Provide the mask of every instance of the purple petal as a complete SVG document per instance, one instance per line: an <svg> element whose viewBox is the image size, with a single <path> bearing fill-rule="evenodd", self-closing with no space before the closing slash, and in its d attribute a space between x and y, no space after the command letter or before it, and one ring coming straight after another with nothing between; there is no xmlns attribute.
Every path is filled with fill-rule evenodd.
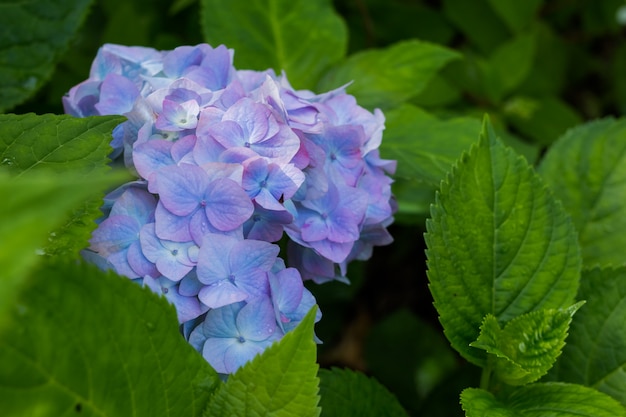
<svg viewBox="0 0 626 417"><path fill-rule="evenodd" d="M276 321L275 312L272 303L268 297L259 297L251 300L242 308L237 316L236 323L240 334L247 342L252 341L258 342L263 341L271 337L276 331Z"/></svg>
<svg viewBox="0 0 626 417"><path fill-rule="evenodd" d="M219 308L227 305L246 300L249 295L247 292L239 288L228 280L222 280L204 287L199 292L198 297L203 304L213 309Z"/></svg>
<svg viewBox="0 0 626 417"><path fill-rule="evenodd" d="M197 166L185 164L185 165L164 167L158 172L156 177L159 189L160 200L165 208L175 215L181 216L185 216L195 211L202 201L205 195L208 184L207 181L207 176L203 169Z"/></svg>
<svg viewBox="0 0 626 417"><path fill-rule="evenodd" d="M206 204L205 208L208 219L217 229L225 231L234 229L242 225L252 214L254 210L253 205L245 191L235 182L229 179L219 179L212 182L206 189Z"/></svg>

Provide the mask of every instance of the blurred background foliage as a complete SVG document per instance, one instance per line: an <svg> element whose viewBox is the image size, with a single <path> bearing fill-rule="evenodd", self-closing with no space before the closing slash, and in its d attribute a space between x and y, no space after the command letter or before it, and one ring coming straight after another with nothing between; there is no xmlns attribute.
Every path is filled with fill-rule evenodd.
<svg viewBox="0 0 626 417"><path fill-rule="evenodd" d="M588 119L626 114L626 1L614 0L334 0L335 9L348 25L350 53L385 47L406 39L417 39L445 46L461 54L458 59L449 60L421 92L387 115L388 140L404 135L454 136L460 148L438 149L439 158L448 152L449 164L478 137L481 117L488 112L502 139L535 164L547 147L568 129ZM318 348L321 367L345 366L371 374L387 386L413 415L462 416L458 401L461 388L478 385L479 371L459 357L443 336L427 285L423 238L424 224L438 181L417 181L401 174L406 168L400 163L394 190L398 197L400 210L391 231L396 241L392 246L377 248L371 261L350 265L351 286L336 282L320 286L309 286L319 301L324 317L315 330L324 343ZM203 42L200 20L200 3L196 0L96 0L85 22L57 67L50 81L33 97L11 112L62 113L61 98L72 86L86 79L97 50L104 43L148 46L164 50ZM383 156L393 156L382 144Z"/></svg>

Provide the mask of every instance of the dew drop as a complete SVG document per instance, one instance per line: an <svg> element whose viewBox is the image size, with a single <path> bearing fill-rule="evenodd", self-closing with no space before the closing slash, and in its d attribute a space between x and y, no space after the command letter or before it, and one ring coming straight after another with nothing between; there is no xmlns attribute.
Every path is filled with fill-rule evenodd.
<svg viewBox="0 0 626 417"><path fill-rule="evenodd" d="M153 330L155 329L155 325L151 322L146 322L146 326L149 330Z"/></svg>
<svg viewBox="0 0 626 417"><path fill-rule="evenodd" d="M240 343L245 343L246 340L245 339L243 336L239 336L238 341Z"/></svg>
<svg viewBox="0 0 626 417"><path fill-rule="evenodd" d="M520 342L518 346L519 351L522 353L524 353L526 350L526 346L524 342Z"/></svg>

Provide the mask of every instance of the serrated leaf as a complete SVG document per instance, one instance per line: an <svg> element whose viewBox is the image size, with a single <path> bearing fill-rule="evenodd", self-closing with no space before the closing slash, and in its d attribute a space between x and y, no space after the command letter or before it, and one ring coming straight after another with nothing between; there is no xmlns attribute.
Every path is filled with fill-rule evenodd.
<svg viewBox="0 0 626 417"><path fill-rule="evenodd" d="M298 89L314 87L322 72L345 56L347 45L347 30L343 21L335 12L330 0L309 1L305 0L263 0L252 2L245 0L231 0L227 4L219 0L201 0L201 22L205 40L215 46L223 44L235 50L235 65L241 69L264 70L271 67L278 72L285 71L291 84Z"/></svg>
<svg viewBox="0 0 626 417"><path fill-rule="evenodd" d="M108 155L111 151L110 143L112 139L111 131L126 119L122 116L95 116L84 118L77 118L67 115L36 115L31 113L23 115L0 115L0 163L18 175L34 170L45 169L55 172L74 170L76 174L88 175L94 172L102 172L107 170Z"/></svg>
<svg viewBox="0 0 626 417"><path fill-rule="evenodd" d="M77 177L85 177L103 175L110 172L108 165L110 152L111 130L126 119L120 116L77 118L65 115L43 115L28 114L24 115L0 115L0 163L17 177L34 172L46 171L50 175L60 174ZM81 200L71 199L75 206L65 206L64 212L69 214L64 220L59 219L55 223L59 228L52 233L45 249L46 253L73 256L86 247L91 232L95 227L94 220L100 216L101 199L99 195L81 193ZM107 183L111 186L120 181L120 175ZM106 187L96 188L102 193Z"/></svg>
<svg viewBox="0 0 626 417"><path fill-rule="evenodd" d="M386 112L386 122L385 139L380 147L382 157L399 161L396 177L420 181L434 187L438 186L456 160L460 157L463 151L467 149L476 141L476 137L480 130L480 121L470 118L456 118L448 120L441 120L414 106L407 104Z"/></svg>
<svg viewBox="0 0 626 417"><path fill-rule="evenodd" d="M333 368L329 370L323 369L319 370L320 384L320 404L322 411L321 417L366 417L370 416L407 417L407 413L401 406L395 396L376 380L360 373L346 369Z"/></svg>
<svg viewBox="0 0 626 417"><path fill-rule="evenodd" d="M546 182L553 190L571 216L578 231L584 265L590 267L596 265L624 265L626 261L623 248L626 247L626 218L623 214L626 209L626 119L605 119L587 123L568 131L550 148L540 166L539 170Z"/></svg>
<svg viewBox="0 0 626 417"><path fill-rule="evenodd" d="M18 104L32 95L49 79L57 62L86 16L91 0L50 0L45 2L35 1L4 1L0 6L0 81L0 113Z"/></svg>
<svg viewBox="0 0 626 417"><path fill-rule="evenodd" d="M465 412L466 417L522 417L521 415L507 407L505 404L503 404L491 393L482 389L474 388L467 388L461 392L461 403L462 407Z"/></svg>
<svg viewBox="0 0 626 417"><path fill-rule="evenodd" d="M543 1L544 0L528 0L524 1L512 0L489 0L489 3L494 10L507 25L511 31L516 33L525 29L531 23Z"/></svg>
<svg viewBox="0 0 626 417"><path fill-rule="evenodd" d="M215 393L204 415L209 416L221 415L234 417L271 416L281 417L296 416L320 416L318 389L319 380L317 376L316 351L313 330L316 308L315 306L301 322L296 329L286 334L280 341L275 343L258 356L246 364L228 378L227 382Z"/></svg>
<svg viewBox="0 0 626 417"><path fill-rule="evenodd" d="M571 326L570 333L562 355L559 359L556 374L557 379L593 387L611 396L626 406L626 331L624 326L626 322L626 268L609 268L603 269L595 268L590 270L583 270L579 296L587 300L587 304L577 315Z"/></svg>
<svg viewBox="0 0 626 417"><path fill-rule="evenodd" d="M518 388L502 400L506 405L524 417L622 417L626 416L626 410L615 400L603 393L591 388L575 384L555 383L535 383Z"/></svg>
<svg viewBox="0 0 626 417"><path fill-rule="evenodd" d="M573 315L584 302L580 302L567 309L553 310L538 310L516 317L510 321L501 329L495 316L488 314L482 324L479 337L471 346L482 349L494 356L490 364L497 379L510 385L524 385L535 381L547 373L561 353L571 320Z"/></svg>
<svg viewBox="0 0 626 417"><path fill-rule="evenodd" d="M497 398L491 393L481 389L472 388L464 390L461 395L461 401L467 417L563 417L623 417L626 413L623 407L610 397L598 391L581 385L557 383L538 383L516 388L510 395Z"/></svg>
<svg viewBox="0 0 626 417"><path fill-rule="evenodd" d="M89 265L44 263L30 278L28 288L22 292L10 312L8 324L0 339L0 407L7 416L47 415L54 416L75 414L89 416L198 416L220 381L216 373L200 355L187 343L179 332L175 309L167 301L127 279L110 273L104 273Z"/></svg>
<svg viewBox="0 0 626 417"><path fill-rule="evenodd" d="M497 139L490 123L486 120L477 146L473 146L469 153L463 155L441 186L427 224L426 238L430 288L446 335L454 348L470 361L485 366L485 353L468 346L478 337L480 325L485 314L493 314L501 325L517 316L540 309L564 308L572 304L577 290L580 271L580 255L574 227L560 204L524 159Z"/></svg>
<svg viewBox="0 0 626 417"><path fill-rule="evenodd" d="M444 65L452 60L460 58L458 53L450 49L438 45L416 40L405 40L383 49L370 49L351 55L347 60L328 71L320 81L317 87L319 91L330 90L352 82L346 91L355 96L360 105L367 108L392 108L417 95L423 90L432 78Z"/></svg>
<svg viewBox="0 0 626 417"><path fill-rule="evenodd" d="M0 275L0 318L9 307L17 290L30 271L41 257L38 253L48 242L49 234L66 219L68 211L93 196L103 192L106 188L116 185L125 175L121 176L117 173L106 177L95 175L88 177L78 177L72 174L59 174L51 175L43 171L30 173L17 178L8 176L5 171L0 171L0 195L8 196L0 206Z"/></svg>

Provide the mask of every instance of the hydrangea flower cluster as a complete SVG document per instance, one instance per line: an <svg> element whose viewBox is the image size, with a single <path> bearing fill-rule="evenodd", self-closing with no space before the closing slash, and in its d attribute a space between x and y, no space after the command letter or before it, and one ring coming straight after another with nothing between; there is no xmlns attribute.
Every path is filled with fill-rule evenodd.
<svg viewBox="0 0 626 417"><path fill-rule="evenodd" d="M395 162L381 159L378 151L384 127L383 113L366 111L342 88L319 95L292 89L285 75L278 76L272 71L235 70L232 51L223 46L214 48L206 44L179 47L171 51L106 44L99 50L88 79L71 89L63 101L66 112L79 118L94 115L124 115L128 119L113 131L113 159L121 161L139 178L110 193L105 199L104 216L92 236L89 257L165 296L175 307L185 336L219 373L229 374L296 326L316 301L303 284L303 278L320 283L335 279L344 280L349 261L370 258L373 246L388 244L392 240L387 230L395 210L390 185ZM278 243L286 235L287 263L281 258Z"/></svg>

